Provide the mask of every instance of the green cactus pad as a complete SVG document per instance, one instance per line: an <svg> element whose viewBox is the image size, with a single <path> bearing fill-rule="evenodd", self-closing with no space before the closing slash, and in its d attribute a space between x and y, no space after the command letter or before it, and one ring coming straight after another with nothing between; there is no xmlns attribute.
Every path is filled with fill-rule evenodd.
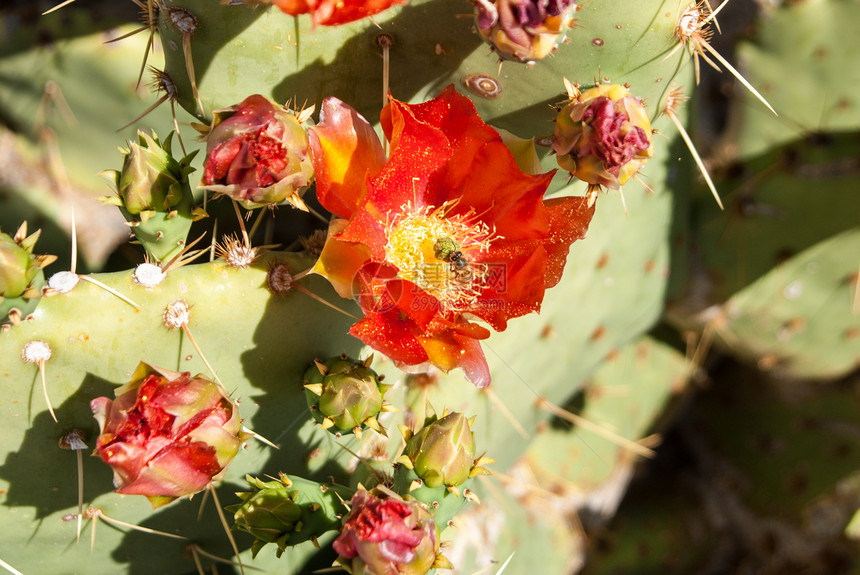
<svg viewBox="0 0 860 575"><path fill-rule="evenodd" d="M134 138L135 128L130 126L117 135L117 129L138 116L156 100L146 86L149 80L145 75L139 92L134 91L146 41L146 34L139 34L115 43L105 44L106 39L118 37L137 27L121 26L106 32L100 28L116 22L96 19L85 10L64 11L64 18L58 13L42 19L39 27L27 28L9 25L14 32L0 47L0 107L2 114L4 148L12 154L17 169L7 172L0 188L9 194L0 210L0 227L12 229L25 219L38 223L45 231L44 244L48 250L68 259L67 235L70 224L70 206L76 207L81 257L92 267L101 266L116 246L128 238L128 229L114 209L88 201L110 192L99 173L117 161L116 147L123 137ZM157 127L165 133L173 127L170 105L166 102L135 125L142 129ZM161 54L151 54L149 64L160 67ZM178 121L187 121L188 116L177 106ZM55 38L53 43L44 43L46 38Z"/></svg>
<svg viewBox="0 0 860 575"><path fill-rule="evenodd" d="M783 375L805 379L834 379L850 373L860 365L860 336L857 317L858 309L856 282L860 249L860 231L856 228L837 235L796 255L729 299L723 306L724 314L713 317L713 327L720 341L740 357L757 363L762 368Z"/></svg>
<svg viewBox="0 0 860 575"><path fill-rule="evenodd" d="M523 136L551 132L552 114L547 106L564 99L563 77L587 86L604 76L613 81L630 83L634 94L649 101L651 118L655 118L678 70L689 58L682 50L665 61L661 59L678 43L673 37L677 6L673 0L638 2L634 11L625 0L608 0L584 5L576 14L577 28L568 31L569 42L563 43L555 55L532 66L506 62L498 75L498 59L472 30L473 20L459 17L470 8L457 0L432 1L420 0L385 11L372 19L340 26L311 28L309 18L300 16L295 30L292 19L277 9L236 5L213 11L206 0L168 0L158 19L166 60L166 70L180 87L182 105L189 110L196 110L187 75L181 34L170 22L168 11L179 8L191 12L197 20L197 28L190 40L198 89L206 112L235 104L253 93L261 93L279 101L318 103L326 96L335 96L347 102L373 122L381 106L382 66L377 38L384 33L394 41L390 53L390 90L393 96L404 101L426 101L451 82L474 99L482 119ZM482 81L501 86L501 93L483 87ZM448 26L427 26L428 22L450 22Z"/></svg>
<svg viewBox="0 0 860 575"><path fill-rule="evenodd" d="M689 369L686 359L675 349L646 336L628 344L600 366L583 386L582 393L565 407L591 424L587 427L558 418L533 441L526 452L524 463L532 469L540 487L554 493L593 491L605 484L622 468L629 467L643 452L631 450L630 444L643 438L655 429L672 399L685 390ZM611 437L594 430L592 424L611 433Z"/></svg>
<svg viewBox="0 0 860 575"><path fill-rule="evenodd" d="M854 385L828 384L814 387L769 380L756 370L726 362L716 371L710 389L699 394L672 446L632 487L608 529L595 535L584 574L650 572L686 574L719 564L721 571L789 572L798 570L852 574L857 569L857 544L842 537L860 498L857 478L856 403ZM769 551L761 554L761 543L767 540ZM797 541L801 541L805 553L797 554Z"/></svg>
<svg viewBox="0 0 860 575"><path fill-rule="evenodd" d="M193 563L182 549L187 544L137 532L126 534L100 525L94 554L90 554L88 541L75 546L75 523L62 518L77 511L75 457L57 447L58 436L75 427L84 431L91 448L98 429L88 404L94 397L111 395L115 386L125 381L140 359L176 370L210 373L182 331L170 331L162 325L162 312L169 301L182 297L191 305L189 330L235 400L247 426L273 442L290 447L279 451L256 442L240 453L227 470L225 487L219 489L222 505L234 502L232 494L246 473L276 473L285 468L309 477L346 477L343 470L346 453L314 424L304 405L301 377L306 365L313 357L358 351L359 343L346 334L350 319L296 291L276 298L266 290L266 266L278 260L298 272L313 262L298 255L270 253L245 270L232 269L219 262L187 266L171 271L158 287L151 289L133 285L130 271L96 276L99 280L134 300L141 310L84 281L67 294L43 299L31 320L0 334L0 357L4 358L0 381L5 393L0 408L5 427L0 475L9 533L2 559L27 572L152 573L193 571ZM196 523L198 501L182 500L154 512L145 498L112 494L110 468L88 456L84 459L85 505L98 505L109 517L169 532L178 530L200 544L204 550L229 559L229 546L210 505L207 523ZM19 359L24 344L35 339L46 341L54 352L45 365L47 386L60 423L52 422L40 394L38 368ZM246 564L297 572L315 549L307 542L283 560L245 558ZM330 300L338 299L322 280L309 278L300 282L308 289ZM251 538L239 536L241 549L250 549ZM306 332L304 327L312 323L320 329Z"/></svg>
<svg viewBox="0 0 860 575"><path fill-rule="evenodd" d="M856 274L860 265L856 242L860 197L857 193L860 172L852 168L860 151L857 134L836 134L826 137L797 141L739 166L741 176L718 185L735 191L725 196L727 211L710 218L694 212L692 237L698 248L693 261L697 272L691 279L683 298L670 307L670 319L678 325L700 329L708 324L726 349L750 361L761 361L761 366L797 378L837 378L856 368L860 354L860 339L857 334Z"/></svg>
<svg viewBox="0 0 860 575"><path fill-rule="evenodd" d="M799 133L848 132L860 129L860 101L858 97L858 79L848 71L860 56L860 42L856 43L855 23L860 6L858 0L806 0L802 2L783 3L765 15L757 25L754 41L738 45L738 55L747 79L756 85L780 115L776 117L760 105L754 104L750 94L740 96L733 113L738 132L736 143L739 155L745 159L756 156L775 146L782 145L796 138Z"/></svg>

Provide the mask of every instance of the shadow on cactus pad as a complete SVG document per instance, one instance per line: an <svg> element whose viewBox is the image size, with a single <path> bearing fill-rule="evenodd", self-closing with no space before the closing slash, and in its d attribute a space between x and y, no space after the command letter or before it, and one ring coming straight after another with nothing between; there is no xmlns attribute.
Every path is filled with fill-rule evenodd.
<svg viewBox="0 0 860 575"><path fill-rule="evenodd" d="M252 386L261 389L266 393L249 397L258 407L256 412L245 424L257 433L280 446L301 446L301 449L289 448L269 451L270 456L266 464L259 468L261 472L275 475L280 472L323 479L331 475L342 481L345 473L341 463L349 454L335 445L327 432L314 423L305 399L303 377L309 358L330 356L338 341L342 347L341 352L356 356L363 345L347 333L348 324L332 313L313 314L320 306L305 294L295 290L280 297L270 298L255 330L253 338L254 347L241 354L241 361L244 375ZM311 292L323 294L328 301L352 313L357 310L351 302L337 298L329 289L321 290L327 283L319 277L310 277L304 281ZM295 322L284 323L284 307L298 311L294 299L300 299L306 312L295 318Z"/></svg>
<svg viewBox="0 0 860 575"><path fill-rule="evenodd" d="M379 88L382 84L382 68L379 58L381 51L374 40L382 33L394 39L391 51L391 93L395 97L406 102L419 92L437 93L449 82L446 78L458 69L465 58L481 45L481 40L470 32L470 24L456 17L468 10L468 5L447 1L407 5L394 17L378 26L365 22L363 33L357 33L341 44L335 57L336 62L353 62L355 66L334 68L320 58L306 65L297 73L287 76L273 88L273 94L279 102L293 97L300 101L319 102L326 96L333 95L351 104L371 122L375 123L380 103ZM427 27L427 22L448 22L461 24L460 32L453 24L448 34L439 35L438 31ZM441 57L434 49L445 40L458 42L456 50ZM321 32L334 33L330 30L315 30L304 37L317 36Z"/></svg>
<svg viewBox="0 0 860 575"><path fill-rule="evenodd" d="M88 373L77 391L55 410L62 425L53 422L43 403L41 393L34 391L31 395L31 412L37 412L17 451L10 452L0 469L0 478L10 484L3 503L9 507L29 506L36 509L36 519L42 519L54 513L75 505L77 498L76 467L74 454L57 446L60 436L74 428L84 431L84 440L90 448L94 446L98 428L89 408L90 398L106 395L112 395L116 385ZM84 450L84 501L91 501L100 495L113 491L110 474L100 462L89 457L90 449ZM33 384L38 389L38 374ZM76 422L72 426L65 422Z"/></svg>

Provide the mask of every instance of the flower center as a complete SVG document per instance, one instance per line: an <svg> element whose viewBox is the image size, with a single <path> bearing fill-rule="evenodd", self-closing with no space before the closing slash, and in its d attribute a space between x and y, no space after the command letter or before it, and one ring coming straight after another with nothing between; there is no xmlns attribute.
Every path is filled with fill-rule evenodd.
<svg viewBox="0 0 860 575"><path fill-rule="evenodd" d="M495 234L485 223L475 223L473 213L448 216L452 204L447 203L439 207L428 206L416 210L409 204L387 225L386 261L399 268L398 277L412 282L439 300L444 308L452 310L464 310L478 299L487 276L488 265L472 261L482 253L486 253Z"/></svg>
<svg viewBox="0 0 860 575"><path fill-rule="evenodd" d="M607 171L617 176L623 166L632 160L637 154L646 150L650 147L650 140L642 128L630 124L628 114L615 109L616 103L607 97L598 97L593 101L583 115L583 120L592 124L597 136L594 146L593 152L604 164Z"/></svg>
<svg viewBox="0 0 860 575"><path fill-rule="evenodd" d="M245 139L250 147L252 155L256 161L255 168L258 182L260 187L270 186L278 182L288 164L287 151L281 142L267 133L264 128L257 132L246 134Z"/></svg>

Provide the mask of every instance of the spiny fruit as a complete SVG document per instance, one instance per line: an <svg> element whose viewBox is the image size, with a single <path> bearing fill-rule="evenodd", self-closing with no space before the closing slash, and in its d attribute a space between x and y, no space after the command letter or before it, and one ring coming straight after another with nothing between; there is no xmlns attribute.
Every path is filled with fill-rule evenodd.
<svg viewBox="0 0 860 575"><path fill-rule="evenodd" d="M390 386L381 383L382 377L378 375L369 367L372 361L372 356L361 362L343 356L322 361L317 360L305 373L305 386L307 400L314 417L323 427L337 434L346 433L353 433L360 437L364 428L369 428L385 436L385 431L377 419L380 412L388 409L382 397Z"/></svg>

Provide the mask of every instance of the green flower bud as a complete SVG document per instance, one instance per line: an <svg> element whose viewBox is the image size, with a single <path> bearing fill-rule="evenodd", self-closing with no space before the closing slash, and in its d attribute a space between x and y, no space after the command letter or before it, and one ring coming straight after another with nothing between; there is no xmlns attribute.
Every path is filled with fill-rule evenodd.
<svg viewBox="0 0 860 575"><path fill-rule="evenodd" d="M38 273L40 269L27 250L18 245L8 234L0 233L0 293L4 297L14 298L20 296L26 290Z"/></svg>
<svg viewBox="0 0 860 575"><path fill-rule="evenodd" d="M35 302L40 296L40 289L44 282L43 268L55 260L55 256L34 255L32 251L40 234L40 230L27 237L27 225L25 221L19 228L13 238L0 231L0 321L4 320L12 308L18 309L23 314L29 313L35 306Z"/></svg>
<svg viewBox="0 0 860 575"><path fill-rule="evenodd" d="M256 491L237 494L244 500L242 504L229 508L234 514L235 528L253 535L259 542L254 544L254 556L266 543L276 543L278 547L278 557L284 551L290 534L294 532L302 514L301 509L286 485L278 481L264 482L248 476L247 480Z"/></svg>
<svg viewBox="0 0 860 575"><path fill-rule="evenodd" d="M278 481L265 482L250 476L245 476L253 491L236 493L243 502L225 508L234 514L235 529L249 533L256 538L251 548L254 557L265 544L276 543L278 548L276 553L279 558L286 548L309 540L315 542L317 538L329 531L337 530L340 526L340 518L344 512L343 500L349 499L354 491L345 487L331 484L325 485L298 477L281 474Z"/></svg>
<svg viewBox="0 0 860 575"><path fill-rule="evenodd" d="M101 174L115 184L117 196L101 198L104 203L117 205L148 252L161 262L181 251L192 222L196 216L193 212L194 199L188 177L194 170L191 163L196 151L179 160L173 157L171 149L172 132L163 143L153 131L151 135L138 131L138 143L129 142L127 149L119 148L123 155L123 165L121 171L107 170Z"/></svg>
<svg viewBox="0 0 860 575"><path fill-rule="evenodd" d="M178 206L190 191L188 176L195 169L189 166L195 152L179 161L173 158L171 151L172 132L162 145L154 131L151 135L138 131L138 143L129 142L128 149L120 149L124 155L122 168L119 172L111 170L103 173L115 182L120 206L131 215L138 215L147 212L169 212Z"/></svg>
<svg viewBox="0 0 860 575"><path fill-rule="evenodd" d="M355 433L360 436L363 427L369 427L380 433L385 434L377 419L378 414L386 409L382 397L389 387L380 383L382 378L369 368L371 358L363 362L358 362L344 356L320 362L318 361L305 372L306 398L316 420L325 428L335 433Z"/></svg>
<svg viewBox="0 0 860 575"><path fill-rule="evenodd" d="M453 412L427 425L408 440L404 454L409 461L408 464L402 456L398 461L412 467L425 485L432 488L443 485L450 486L460 485L468 479L475 465L475 453L476 449L470 420L460 413Z"/></svg>

